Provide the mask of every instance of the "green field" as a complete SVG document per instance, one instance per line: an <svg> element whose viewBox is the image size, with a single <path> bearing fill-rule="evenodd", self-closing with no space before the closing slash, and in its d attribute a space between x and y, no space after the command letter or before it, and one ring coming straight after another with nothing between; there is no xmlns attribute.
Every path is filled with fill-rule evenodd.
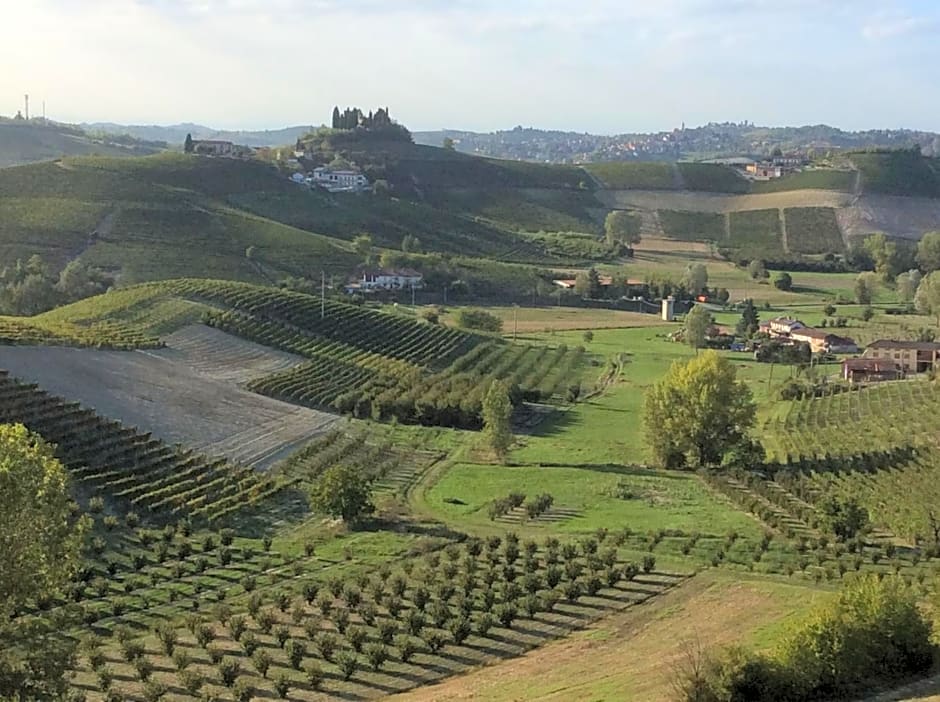
<svg viewBox="0 0 940 702"><path fill-rule="evenodd" d="M822 169L813 169L765 181L756 181L751 184L751 193L767 193L801 189L816 189L852 192L856 181L857 173L853 171Z"/></svg>
<svg viewBox="0 0 940 702"><path fill-rule="evenodd" d="M659 210L657 213L665 235L671 238L692 241L712 241L719 242L726 239L726 215L714 213L665 210Z"/></svg>
<svg viewBox="0 0 940 702"><path fill-rule="evenodd" d="M585 170L600 181L605 187L613 189L677 189L677 181L673 164L662 162L604 162L584 165Z"/></svg>
<svg viewBox="0 0 940 702"><path fill-rule="evenodd" d="M784 212L788 246L790 253L805 254L841 253L845 247L835 211L830 208L786 208Z"/></svg>
<svg viewBox="0 0 940 702"><path fill-rule="evenodd" d="M940 197L940 167L937 163L937 159L931 159L909 151L891 151L889 152L851 153L851 159L861 173L863 188L866 193L937 198Z"/></svg>
<svg viewBox="0 0 940 702"><path fill-rule="evenodd" d="M694 191L725 193L747 193L750 189L750 183L732 168L726 165L685 162L679 162L678 167L685 188Z"/></svg>
<svg viewBox="0 0 940 702"><path fill-rule="evenodd" d="M782 257L784 253L781 232L780 214L778 210L751 210L753 211L734 212L729 215L729 237L727 241L727 246L736 251L739 257L750 258L771 258Z"/></svg>

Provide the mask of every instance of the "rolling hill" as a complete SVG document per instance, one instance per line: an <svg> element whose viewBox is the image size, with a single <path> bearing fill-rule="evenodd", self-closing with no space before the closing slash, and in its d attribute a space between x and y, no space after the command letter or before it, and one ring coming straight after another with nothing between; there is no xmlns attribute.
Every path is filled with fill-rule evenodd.
<svg viewBox="0 0 940 702"><path fill-rule="evenodd" d="M321 271L344 278L363 259L353 250L352 239L367 231L378 249L399 250L406 235L418 236L423 252L449 257L452 278L465 278L486 261L527 264L528 268L502 270L499 274L529 288L537 282L534 266L579 266L611 258L601 241L603 217L611 209L626 209L636 214L644 235L709 242L739 258L759 252L781 258L843 251L847 239L880 230L897 237L915 238L940 226L940 178L935 160L905 151L854 154L859 170L815 169L770 182L752 184L722 165L625 163L570 166L486 159L402 141L359 141L333 134L317 145L323 155L346 157L359 163L373 178L384 177L392 187L391 196L336 195L300 188L286 178L288 172L262 162L196 157L170 153L134 158L82 157L0 170L0 256L9 261L39 253L56 269L75 257L115 273L120 285L179 277L209 277L268 283L287 276L314 277Z"/></svg>
<svg viewBox="0 0 940 702"><path fill-rule="evenodd" d="M165 148L164 144L101 133L90 133L72 126L41 120L20 121L0 119L0 167L5 167L72 156L90 155L113 156L138 156L156 153Z"/></svg>

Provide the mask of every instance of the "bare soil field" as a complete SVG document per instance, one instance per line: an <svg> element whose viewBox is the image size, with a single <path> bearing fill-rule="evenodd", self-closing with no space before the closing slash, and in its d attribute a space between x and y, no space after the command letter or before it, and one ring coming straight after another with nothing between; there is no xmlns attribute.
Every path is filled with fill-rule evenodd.
<svg viewBox="0 0 940 702"><path fill-rule="evenodd" d="M303 357L273 349L226 333L202 324L187 326L163 338L168 347L151 353L171 361L181 361L201 374L216 380L242 384L261 377L285 370L305 362Z"/></svg>
<svg viewBox="0 0 940 702"><path fill-rule="evenodd" d="M221 455L236 463L262 469L268 467L307 441L331 428L340 419L334 415L299 407L251 393L233 384L202 375L182 362L168 359L159 352L127 352L55 347L1 346L0 367L19 379L36 383L53 394L78 402L102 415L141 429L168 443L180 443L208 455Z"/></svg>
<svg viewBox="0 0 940 702"><path fill-rule="evenodd" d="M602 190L595 195L610 208L636 208L652 210L676 210L724 213L737 211L799 207L845 207L852 203L853 194L824 190L800 190L758 194L736 195L682 191Z"/></svg>
<svg viewBox="0 0 940 702"><path fill-rule="evenodd" d="M582 631L532 651L521 658L492 665L442 683L388 698L397 702L426 702L548 700L563 702L610 700L657 702L673 699L672 679L686 641L696 640L704 647L752 641L760 646L770 631L779 630L793 613L827 593L778 581L738 578L728 573L703 573L645 605L606 617Z"/></svg>
<svg viewBox="0 0 940 702"><path fill-rule="evenodd" d="M509 307L493 307L486 310L503 320L503 335L511 338L515 325L519 334L545 331L586 330L602 328L620 328L658 326L663 324L658 315L618 310L562 307L515 308ZM454 317L446 318L446 324L455 324ZM516 320L514 324L514 313Z"/></svg>
<svg viewBox="0 0 940 702"><path fill-rule="evenodd" d="M849 237L863 236L873 232L885 232L900 238L919 239L927 231L940 230L940 200L894 196L864 196L850 207L838 210L836 214L841 229Z"/></svg>

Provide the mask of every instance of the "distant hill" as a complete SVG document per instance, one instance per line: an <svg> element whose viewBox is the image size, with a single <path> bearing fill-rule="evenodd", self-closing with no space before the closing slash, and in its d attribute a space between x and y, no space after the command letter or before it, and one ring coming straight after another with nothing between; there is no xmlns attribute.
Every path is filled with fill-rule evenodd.
<svg viewBox="0 0 940 702"><path fill-rule="evenodd" d="M90 155L113 156L138 156L156 153L166 147L162 142L142 141L136 138L89 132L73 126L39 119L26 121L0 119L0 167L4 167L71 156Z"/></svg>
<svg viewBox="0 0 940 702"><path fill-rule="evenodd" d="M156 125L126 125L115 123L84 123L80 126L86 129L117 134L126 134L139 139L164 141L173 146L182 144L187 134L191 134L194 139L219 139L253 147L293 145L298 138L316 128L312 125L298 126L291 126L279 129L254 131L248 130L220 130L203 125L188 123L162 126Z"/></svg>
<svg viewBox="0 0 940 702"><path fill-rule="evenodd" d="M563 163L581 163L601 161L670 161L713 158L747 155L757 157L768 155L777 147L785 152L817 153L870 148L907 148L918 145L928 157L940 155L940 135L933 132L906 130L873 130L852 132L825 125L794 127L761 127L746 123L714 123L692 128L683 127L652 133L627 133L616 135L597 135L519 127L488 133L445 129L413 133L417 144L441 146L445 138L452 139L457 151L498 158Z"/></svg>

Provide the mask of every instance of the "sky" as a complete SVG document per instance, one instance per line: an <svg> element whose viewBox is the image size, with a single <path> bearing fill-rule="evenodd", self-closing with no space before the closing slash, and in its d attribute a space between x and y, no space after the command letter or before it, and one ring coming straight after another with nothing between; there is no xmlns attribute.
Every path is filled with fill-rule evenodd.
<svg viewBox="0 0 940 702"><path fill-rule="evenodd" d="M13 115L29 92L34 115L46 101L47 117L67 122L100 121L141 124L199 123L226 129L256 129L327 122L333 106L389 107L393 117L413 130L448 128L488 131L519 125L604 134L657 131L712 122L748 120L761 125L828 124L848 129L907 128L939 131L940 2L929 0L504 0L0 0L0 115Z"/></svg>

